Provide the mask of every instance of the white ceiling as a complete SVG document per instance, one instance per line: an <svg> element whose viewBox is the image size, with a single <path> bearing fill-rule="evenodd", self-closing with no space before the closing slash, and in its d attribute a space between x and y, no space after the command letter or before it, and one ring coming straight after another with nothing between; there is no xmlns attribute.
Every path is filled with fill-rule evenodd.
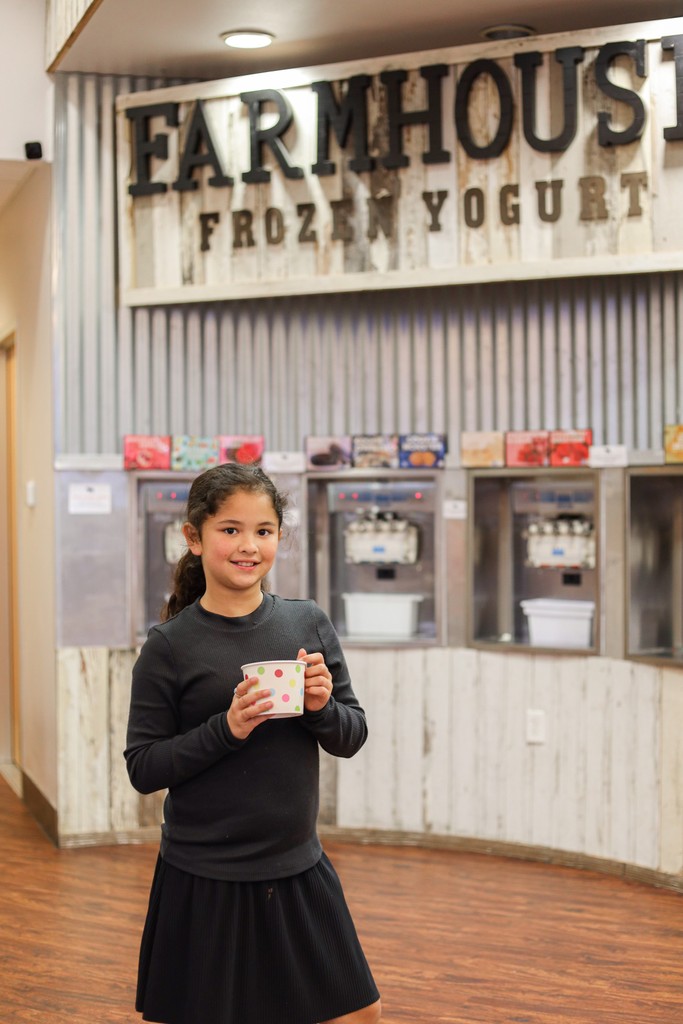
<svg viewBox="0 0 683 1024"><path fill-rule="evenodd" d="M58 60L52 70L196 78L223 78L246 73L293 67L301 67L480 42L482 29L490 25L511 22L527 24L542 34L683 16L683 0L471 0L259 0L101 0L71 46ZM237 51L227 49L218 37L226 30L246 27L265 29L276 35L275 44L267 50Z"/></svg>

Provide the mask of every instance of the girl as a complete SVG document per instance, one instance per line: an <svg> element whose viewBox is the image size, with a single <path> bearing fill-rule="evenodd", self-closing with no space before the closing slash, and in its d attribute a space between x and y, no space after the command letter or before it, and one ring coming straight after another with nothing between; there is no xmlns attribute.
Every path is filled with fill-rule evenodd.
<svg viewBox="0 0 683 1024"><path fill-rule="evenodd" d="M313 601L285 600L264 591L264 580L274 561L282 531L284 499L259 468L227 464L205 471L191 485L184 534L189 549L178 563L173 592L162 615L163 623L151 629L134 668L125 762L133 785L142 794L167 788L160 848L141 945L136 1006L146 1021L183 1024L376 1024L380 1019L379 995L361 948L336 873L323 852L316 830L318 803L318 746L336 756L350 757L362 747L367 735L366 717L354 694L339 641L329 620ZM295 658L306 661L303 716L273 721L259 713L272 707L269 690L259 690L257 677L242 680L241 664Z"/></svg>

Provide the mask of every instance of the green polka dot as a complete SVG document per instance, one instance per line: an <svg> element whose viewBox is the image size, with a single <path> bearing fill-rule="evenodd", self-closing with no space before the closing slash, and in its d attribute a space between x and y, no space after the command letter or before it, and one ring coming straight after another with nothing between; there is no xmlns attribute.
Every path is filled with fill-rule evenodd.
<svg viewBox="0 0 683 1024"><path fill-rule="evenodd" d="M265 672L265 668L262 666L261 666L257 669L257 673L262 676Z"/></svg>
<svg viewBox="0 0 683 1024"><path fill-rule="evenodd" d="M294 710L298 712L302 710L301 709L299 705L296 705Z"/></svg>
<svg viewBox="0 0 683 1024"><path fill-rule="evenodd" d="M298 673L300 673L301 669L301 665L297 664L295 667L295 671Z"/></svg>

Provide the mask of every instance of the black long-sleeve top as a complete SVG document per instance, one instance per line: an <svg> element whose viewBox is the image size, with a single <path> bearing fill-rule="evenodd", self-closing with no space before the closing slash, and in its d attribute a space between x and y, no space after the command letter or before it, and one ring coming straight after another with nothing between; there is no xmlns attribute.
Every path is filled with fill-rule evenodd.
<svg viewBox="0 0 683 1024"><path fill-rule="evenodd" d="M132 785L142 794L167 789L160 852L168 862L188 872L207 877L240 881L286 877L310 868L320 858L321 848L316 830L319 796L319 745L332 755L350 757L358 751L367 737L366 717L353 691L340 643L329 619L313 601L286 600L266 593L259 608L248 616L228 618L205 611L197 601L166 622L151 629L133 671L132 691L125 758ZM242 676L241 665L256 661L294 659L301 647L308 653L321 652L332 675L333 692L324 710L288 719L269 720L258 726L245 741L232 736L225 715Z"/></svg>

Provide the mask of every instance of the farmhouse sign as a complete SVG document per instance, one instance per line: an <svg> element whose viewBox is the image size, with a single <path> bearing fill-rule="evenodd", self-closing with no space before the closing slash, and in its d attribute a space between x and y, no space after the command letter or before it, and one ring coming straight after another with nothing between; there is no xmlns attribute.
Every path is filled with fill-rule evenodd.
<svg viewBox="0 0 683 1024"><path fill-rule="evenodd" d="M665 22L380 59L360 64L275 73L127 95L118 99L120 254L123 301L132 305L525 278L683 268L683 18Z"/></svg>

